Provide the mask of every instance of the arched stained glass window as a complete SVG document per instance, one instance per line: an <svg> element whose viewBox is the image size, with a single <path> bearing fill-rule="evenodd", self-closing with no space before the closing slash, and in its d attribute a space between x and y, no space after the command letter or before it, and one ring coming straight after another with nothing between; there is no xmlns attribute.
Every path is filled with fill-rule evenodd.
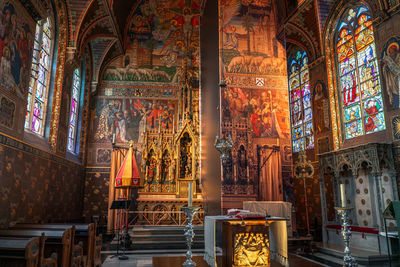
<svg viewBox="0 0 400 267"><path fill-rule="evenodd" d="M313 117L311 103L311 98L309 80L308 58L305 51L298 49L293 52L289 57L288 64L289 84L290 106L291 119L292 143L293 152L298 152L305 149L310 149L314 148L313 124L312 119Z"/></svg>
<svg viewBox="0 0 400 267"><path fill-rule="evenodd" d="M79 100L80 93L81 87L81 77L80 68L76 68L73 75L72 92L71 104L70 115L69 123L68 138L68 143L67 147L70 152L75 152L78 124L79 106L80 101Z"/></svg>
<svg viewBox="0 0 400 267"><path fill-rule="evenodd" d="M381 90L372 23L369 9L365 6L350 8L344 15L337 27L336 32L336 43L338 74L338 85L341 97L342 117L345 135L345 139L350 139L359 136L380 131L385 129L385 122Z"/></svg>
<svg viewBox="0 0 400 267"><path fill-rule="evenodd" d="M43 135L48 95L50 81L52 56L53 31L50 19L48 18L37 23L36 28L32 61L31 76L29 85L26 116L25 123L25 128L30 130L39 135Z"/></svg>

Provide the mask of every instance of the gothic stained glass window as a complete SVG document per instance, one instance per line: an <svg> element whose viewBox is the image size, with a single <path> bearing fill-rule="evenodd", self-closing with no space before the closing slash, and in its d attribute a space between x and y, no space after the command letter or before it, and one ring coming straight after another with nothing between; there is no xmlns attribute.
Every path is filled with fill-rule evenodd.
<svg viewBox="0 0 400 267"><path fill-rule="evenodd" d="M80 68L76 68L73 75L72 92L71 105L69 121L68 138L68 143L67 147L70 152L75 152L76 139L77 135L77 126L79 110L79 98L81 86L81 79Z"/></svg>
<svg viewBox="0 0 400 267"><path fill-rule="evenodd" d="M36 27L32 60L31 75L28 91L27 106L25 122L25 128L39 135L43 135L44 131L44 124L46 112L48 92L49 88L51 68L51 60L52 54L51 54L53 35L53 31L49 17L37 23Z"/></svg>
<svg viewBox="0 0 400 267"><path fill-rule="evenodd" d="M359 136L380 131L386 129L383 107L379 75L373 31L372 22L368 7L363 6L348 9L339 23L336 32L336 49L338 72L338 81L342 103L342 110L345 138L350 139Z"/></svg>
<svg viewBox="0 0 400 267"><path fill-rule="evenodd" d="M292 142L293 152L298 152L301 150L314 148L313 122L312 121L313 116L312 111L309 79L308 60L307 54L301 50L297 50L289 56L288 64L289 82L290 105L292 138Z"/></svg>

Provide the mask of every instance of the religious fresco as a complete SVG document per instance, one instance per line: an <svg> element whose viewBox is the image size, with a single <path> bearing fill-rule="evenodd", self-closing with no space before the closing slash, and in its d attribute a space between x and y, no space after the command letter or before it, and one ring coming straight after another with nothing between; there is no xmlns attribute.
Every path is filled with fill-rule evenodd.
<svg viewBox="0 0 400 267"><path fill-rule="evenodd" d="M30 47L32 47L34 28L30 25L33 23L27 20L28 16L15 3L15 1L0 1L0 86L6 90L16 94L20 99L25 99L30 76L29 74L31 58L31 52Z"/></svg>
<svg viewBox="0 0 400 267"><path fill-rule="evenodd" d="M286 91L280 90L264 90L248 89L233 87L229 87L223 91L222 98L223 111L222 116L224 122L233 121L249 123L251 125L252 135L256 137L283 138L290 138L290 130L287 117L288 113L287 100L288 95Z"/></svg>
<svg viewBox="0 0 400 267"><path fill-rule="evenodd" d="M286 75L284 49L275 36L276 24L275 17L271 0L259 1L246 1L236 0L232 1L220 0L220 7L222 11L220 22L220 44L223 66L223 72L233 73Z"/></svg>
<svg viewBox="0 0 400 267"><path fill-rule="evenodd" d="M277 38L277 26L275 10L272 1L251 1L237 0L231 1L219 0L220 10L220 52L222 65L220 71L221 78L226 82L227 86L221 89L222 123L222 133L232 136L234 144L230 156L223 166L222 190L224 195L245 195L250 200L293 200L293 195L291 173L291 162L284 159L291 158L290 139L290 126L287 82L286 55L284 48ZM272 172L268 171L271 164L281 167Z"/></svg>
<svg viewBox="0 0 400 267"><path fill-rule="evenodd" d="M166 1L148 1L143 1L131 16L131 20L128 26L125 38L125 42L127 49L126 53L122 59L117 60L106 69L103 74L103 80L110 81L137 81L146 82L177 83L179 75L183 74L184 57L188 57L188 67L199 68L199 31L200 1L196 0L187 2L181 1L170 2Z"/></svg>
<svg viewBox="0 0 400 267"><path fill-rule="evenodd" d="M127 142L131 140L137 143L143 143L143 133L147 130L159 130L159 128L172 131L174 126L176 105L176 101L168 100L150 100L130 98L121 99L103 98L97 98L95 101L95 111L93 138L95 142L110 142L115 135L115 142Z"/></svg>
<svg viewBox="0 0 400 267"><path fill-rule="evenodd" d="M386 86L386 91L390 105L392 109L400 109L400 85L399 81L400 75L400 53L399 49L400 43L400 37L391 37L385 44L382 53L382 59L381 63L383 80Z"/></svg>

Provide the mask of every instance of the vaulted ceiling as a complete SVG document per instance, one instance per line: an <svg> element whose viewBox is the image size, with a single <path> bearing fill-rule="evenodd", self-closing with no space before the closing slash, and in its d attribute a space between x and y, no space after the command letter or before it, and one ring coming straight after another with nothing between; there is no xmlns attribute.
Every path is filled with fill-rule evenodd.
<svg viewBox="0 0 400 267"><path fill-rule="evenodd" d="M88 45L90 46L93 60L93 75L92 82L96 85L104 63L118 56L123 54L125 49L123 41L123 37L126 25L130 15L141 1L136 0L66 0L69 18L69 34L68 47L74 49L79 54Z"/></svg>

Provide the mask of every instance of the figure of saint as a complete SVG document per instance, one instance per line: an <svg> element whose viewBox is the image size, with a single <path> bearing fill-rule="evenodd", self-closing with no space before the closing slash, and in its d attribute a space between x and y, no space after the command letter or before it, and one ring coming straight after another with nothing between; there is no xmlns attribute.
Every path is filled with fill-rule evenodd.
<svg viewBox="0 0 400 267"><path fill-rule="evenodd" d="M365 125L367 134L369 132L374 132L374 130L378 127L376 126L382 125L383 122L379 121L379 118L376 113L381 109L380 103L377 101L372 99L367 101L365 109L366 113L370 116L368 116L366 124Z"/></svg>
<svg viewBox="0 0 400 267"><path fill-rule="evenodd" d="M357 97L356 84L355 75L354 71L350 71L353 69L353 65L349 64L348 66L344 67L342 71L342 75L346 73L345 77L341 78L345 81L343 81L344 85L343 90L343 98L344 106L347 106L355 101ZM349 60L350 59L346 59L345 62Z"/></svg>
<svg viewBox="0 0 400 267"><path fill-rule="evenodd" d="M114 123L115 130L114 131L115 134L118 142L127 142L126 137L126 122L124 117L123 116L122 112L117 112L116 117L116 119Z"/></svg>
<svg viewBox="0 0 400 267"><path fill-rule="evenodd" d="M146 163L147 171L147 176L148 184L152 184L157 173L157 160L154 154L154 152L152 149L149 154L148 159Z"/></svg>
<svg viewBox="0 0 400 267"><path fill-rule="evenodd" d="M321 83L317 83L315 87L314 96L314 106L313 104L314 109L315 119L316 119L315 124L317 133L322 133L324 130L329 128L329 121L328 117L329 107L328 101L325 92Z"/></svg>
<svg viewBox="0 0 400 267"><path fill-rule="evenodd" d="M104 104L103 108L101 111L99 118L97 131L95 135L95 139L98 140L109 139L112 133L112 121L110 121L110 116L112 112L113 101L109 101L108 103Z"/></svg>
<svg viewBox="0 0 400 267"><path fill-rule="evenodd" d="M400 93L400 60L399 45L397 42L393 42L393 43L389 45L387 50L383 58L383 76L385 77L386 85L390 103L394 109L398 109L400 106L400 101L399 97Z"/></svg>
<svg viewBox="0 0 400 267"><path fill-rule="evenodd" d="M247 181L247 153L243 146L240 146L240 150L239 148L237 155L238 159L238 179L241 181Z"/></svg>
<svg viewBox="0 0 400 267"><path fill-rule="evenodd" d="M166 150L163 155L162 161L161 164L161 175L160 184L164 184L168 177L170 172L171 164L171 159L170 159L168 150Z"/></svg>

